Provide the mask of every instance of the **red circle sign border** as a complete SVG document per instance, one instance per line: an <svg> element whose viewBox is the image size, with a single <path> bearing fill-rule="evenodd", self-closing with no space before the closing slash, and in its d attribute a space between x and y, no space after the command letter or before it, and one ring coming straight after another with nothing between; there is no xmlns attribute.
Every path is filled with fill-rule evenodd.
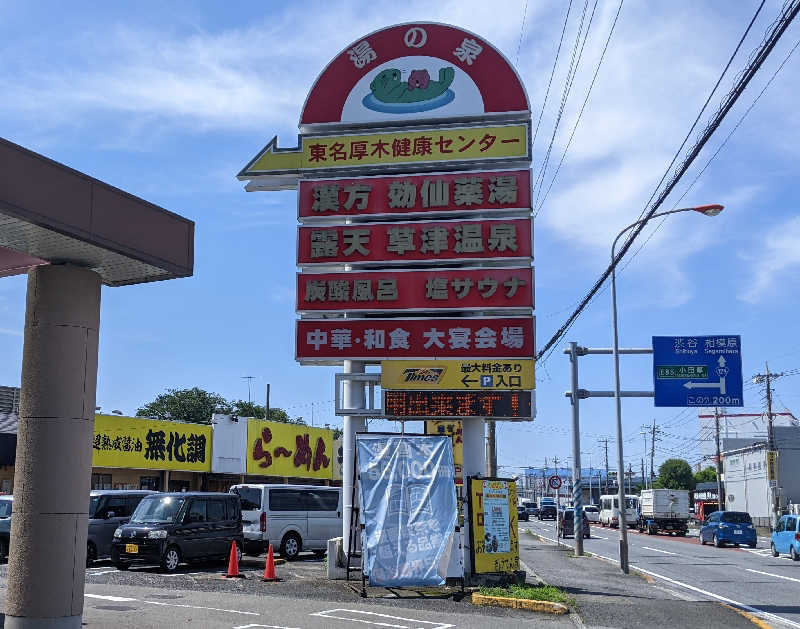
<svg viewBox="0 0 800 629"><path fill-rule="evenodd" d="M558 489L562 486L562 482L559 476L555 475L548 478L548 484L551 489Z"/></svg>
<svg viewBox="0 0 800 629"><path fill-rule="evenodd" d="M484 103L485 115L519 113L529 115L530 107L526 92L517 72L504 55L484 39L468 31L446 24L430 22L411 22L390 26L373 32L348 45L323 69L308 94L301 114L299 126L341 124L343 107L350 91L360 79L376 66L368 62L358 69L348 52L365 40L375 52L377 65L397 58L416 55L450 59L471 77L480 91ZM454 54L455 49L462 45L464 39L473 39L483 48L473 63L458 60ZM413 46L407 43L407 32L412 29L423 29L426 34L425 42L420 46L415 45L422 39L413 40Z"/></svg>

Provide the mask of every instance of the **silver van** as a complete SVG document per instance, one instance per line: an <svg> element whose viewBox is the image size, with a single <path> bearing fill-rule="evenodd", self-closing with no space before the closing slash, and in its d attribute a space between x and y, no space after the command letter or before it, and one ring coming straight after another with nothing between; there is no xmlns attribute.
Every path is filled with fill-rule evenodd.
<svg viewBox="0 0 800 629"><path fill-rule="evenodd" d="M110 556L114 532L120 526L127 523L141 500L149 494L158 493L148 490L91 490L89 500L87 554L86 562L88 567L95 560Z"/></svg>
<svg viewBox="0 0 800 629"><path fill-rule="evenodd" d="M270 543L288 560L295 560L301 551L312 551L319 556L323 556L327 549L327 540L342 535L342 501L341 488L325 486L273 484L241 484L231 487L230 492L239 495L242 507L242 520L246 554L255 555L263 553Z"/></svg>

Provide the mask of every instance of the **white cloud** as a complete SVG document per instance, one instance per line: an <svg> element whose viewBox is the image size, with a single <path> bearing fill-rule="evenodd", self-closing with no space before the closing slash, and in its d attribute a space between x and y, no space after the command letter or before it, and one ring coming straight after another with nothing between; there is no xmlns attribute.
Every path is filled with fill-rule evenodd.
<svg viewBox="0 0 800 629"><path fill-rule="evenodd" d="M759 253L747 257L752 273L749 284L744 292L740 295L740 299L754 304L759 302L779 284L786 288L787 283L798 279L800 271L800 217L795 216L772 229L764 236L760 244L752 249Z"/></svg>

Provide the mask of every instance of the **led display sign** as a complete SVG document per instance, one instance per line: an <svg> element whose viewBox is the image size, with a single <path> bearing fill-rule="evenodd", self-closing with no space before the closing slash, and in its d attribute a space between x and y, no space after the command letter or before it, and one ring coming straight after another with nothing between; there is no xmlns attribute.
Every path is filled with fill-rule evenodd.
<svg viewBox="0 0 800 629"><path fill-rule="evenodd" d="M532 396L531 391L439 391L383 390L383 407L386 418L443 417L531 420Z"/></svg>

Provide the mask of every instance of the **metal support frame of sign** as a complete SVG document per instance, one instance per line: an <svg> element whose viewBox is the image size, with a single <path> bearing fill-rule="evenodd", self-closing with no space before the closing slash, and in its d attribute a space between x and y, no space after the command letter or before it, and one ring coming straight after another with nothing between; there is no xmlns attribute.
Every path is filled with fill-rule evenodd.
<svg viewBox="0 0 800 629"><path fill-rule="evenodd" d="M337 373L335 376L335 415L340 416L381 417L383 412L381 407L375 407L375 388L380 385L381 373ZM342 384L346 381L364 383L367 387L367 394L365 408L355 408L357 409L345 408L342 405L344 396L342 390Z"/></svg>

